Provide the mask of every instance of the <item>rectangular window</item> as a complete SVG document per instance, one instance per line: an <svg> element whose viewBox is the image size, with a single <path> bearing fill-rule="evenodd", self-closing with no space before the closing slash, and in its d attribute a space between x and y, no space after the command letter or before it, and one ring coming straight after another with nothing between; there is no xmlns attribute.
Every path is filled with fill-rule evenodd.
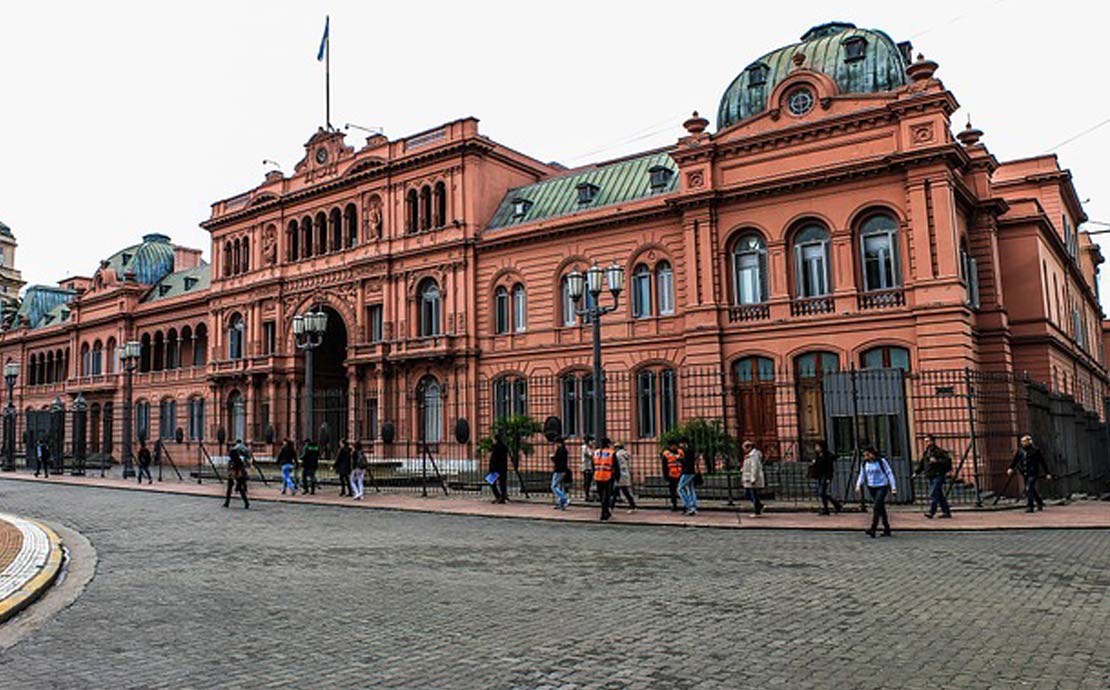
<svg viewBox="0 0 1110 690"><path fill-rule="evenodd" d="M509 328L509 316L508 293L505 289L501 288L495 292L495 333L500 334L508 333Z"/></svg>
<svg viewBox="0 0 1110 690"><path fill-rule="evenodd" d="M205 401L200 398L194 398L189 401L189 439L195 441L204 441L205 412Z"/></svg>
<svg viewBox="0 0 1110 690"><path fill-rule="evenodd" d="M139 402L135 404L134 414L135 416L135 434L138 439L149 438L150 414L150 407L149 402Z"/></svg>
<svg viewBox="0 0 1110 690"><path fill-rule="evenodd" d="M674 428L677 424L677 404L675 378L675 370L667 369L659 373L660 413L660 432L664 433Z"/></svg>
<svg viewBox="0 0 1110 690"><path fill-rule="evenodd" d="M573 376L563 377L562 384L563 389L562 404L563 430L565 437L577 437L581 434L578 411L577 379Z"/></svg>
<svg viewBox="0 0 1110 690"><path fill-rule="evenodd" d="M527 415L527 384L525 380L519 378L512 381L512 410L514 415Z"/></svg>
<svg viewBox="0 0 1110 690"><path fill-rule="evenodd" d="M380 343L383 339L383 307L380 303L368 306L368 317L369 339L370 343Z"/></svg>
<svg viewBox="0 0 1110 690"><path fill-rule="evenodd" d="M825 253L826 247L825 243L804 245L800 248L799 257L799 289L800 297L806 298L823 296L828 294L826 259Z"/></svg>
<svg viewBox="0 0 1110 690"><path fill-rule="evenodd" d="M176 422L176 403L171 400L169 401L162 401L160 405L159 438L163 440L169 440L174 438Z"/></svg>
<svg viewBox="0 0 1110 690"><path fill-rule="evenodd" d="M887 234L874 234L863 237L864 273L864 289L869 291L893 289L897 286L897 279L895 275L892 236Z"/></svg>
<svg viewBox="0 0 1110 690"><path fill-rule="evenodd" d="M262 324L263 328L263 355L273 355L276 351L276 325L274 321L266 321Z"/></svg>
<svg viewBox="0 0 1110 690"><path fill-rule="evenodd" d="M494 381L494 419L502 419L510 416L510 398L509 383L508 379L502 378Z"/></svg>
<svg viewBox="0 0 1110 690"><path fill-rule="evenodd" d="M594 421L594 382L592 376L584 376L581 380L581 390L580 397L582 401L580 418L582 422L583 433L593 436L596 432Z"/></svg>
<svg viewBox="0 0 1110 690"><path fill-rule="evenodd" d="M669 266L664 269L659 269L657 275L657 293L659 314L664 315L669 315L674 313L675 305L673 282L673 273Z"/></svg>
<svg viewBox="0 0 1110 690"><path fill-rule="evenodd" d="M638 429L640 438L653 438L656 434L656 417L655 413L656 385L655 373L651 371L645 371L638 375L637 395L638 409Z"/></svg>
<svg viewBox="0 0 1110 690"><path fill-rule="evenodd" d="M754 253L737 254L736 265L738 302L742 305L763 303L760 256Z"/></svg>
<svg viewBox="0 0 1110 690"><path fill-rule="evenodd" d="M513 304L513 324L515 332L524 332L526 329L526 295L522 285L517 285L514 289L512 294Z"/></svg>
<svg viewBox="0 0 1110 690"><path fill-rule="evenodd" d="M367 400L367 438L372 442L377 440L379 431L378 425L379 409L378 398L372 397Z"/></svg>

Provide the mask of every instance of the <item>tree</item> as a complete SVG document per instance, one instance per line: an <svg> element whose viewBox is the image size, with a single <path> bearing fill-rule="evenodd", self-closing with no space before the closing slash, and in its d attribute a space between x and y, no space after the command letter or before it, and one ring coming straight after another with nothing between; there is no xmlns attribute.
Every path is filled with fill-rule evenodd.
<svg viewBox="0 0 1110 690"><path fill-rule="evenodd" d="M488 454L492 449L496 437L500 436L508 448L513 468L518 468L521 454L526 455L533 455L534 447L531 438L542 431L542 424L528 415L512 415L495 419L491 427L490 434L480 439L478 445L479 451L483 454Z"/></svg>
<svg viewBox="0 0 1110 690"><path fill-rule="evenodd" d="M661 448L666 448L673 441L680 444L687 443L688 451L696 456L699 452L704 454L707 472L715 472L717 459L723 460L725 470L731 466L730 459L735 457L738 450L737 441L727 434L720 419L709 419L696 417L674 427L660 435L659 442Z"/></svg>

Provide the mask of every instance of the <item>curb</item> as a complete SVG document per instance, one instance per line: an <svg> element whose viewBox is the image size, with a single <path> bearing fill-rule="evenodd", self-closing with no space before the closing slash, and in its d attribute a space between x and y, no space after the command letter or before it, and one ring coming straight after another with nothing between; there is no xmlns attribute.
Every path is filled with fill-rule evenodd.
<svg viewBox="0 0 1110 690"><path fill-rule="evenodd" d="M64 554L61 539L52 529L39 521L28 518L20 518L40 529L45 533L50 543L50 553L38 573L27 581L17 590L0 602L0 623L4 623L41 597L50 586L54 583L61 571Z"/></svg>

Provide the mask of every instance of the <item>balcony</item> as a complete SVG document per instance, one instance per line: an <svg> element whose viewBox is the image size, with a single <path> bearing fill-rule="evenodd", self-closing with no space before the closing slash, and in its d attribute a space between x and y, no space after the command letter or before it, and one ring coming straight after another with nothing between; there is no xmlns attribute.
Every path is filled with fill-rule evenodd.
<svg viewBox="0 0 1110 690"><path fill-rule="evenodd" d="M423 358L435 358L451 356L455 353L457 336L449 334L434 336L407 338L391 342L390 345L389 360L399 360Z"/></svg>
<svg viewBox="0 0 1110 690"><path fill-rule="evenodd" d="M795 299L791 301L790 308L791 316L809 316L833 312L835 307L835 302L833 296L823 296L811 298Z"/></svg>
<svg viewBox="0 0 1110 690"><path fill-rule="evenodd" d="M770 316L770 309L768 304L763 303L761 304L753 304L737 305L729 307L728 314L728 319L730 323L735 323L767 320Z"/></svg>
<svg viewBox="0 0 1110 690"><path fill-rule="evenodd" d="M900 289L866 292L858 294L858 309L863 310L887 309L905 306L905 298L904 289Z"/></svg>

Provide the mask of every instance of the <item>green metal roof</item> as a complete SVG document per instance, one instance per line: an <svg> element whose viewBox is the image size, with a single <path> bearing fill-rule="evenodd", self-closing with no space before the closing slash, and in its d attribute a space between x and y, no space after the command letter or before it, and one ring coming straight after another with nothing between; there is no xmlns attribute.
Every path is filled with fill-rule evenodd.
<svg viewBox="0 0 1110 690"><path fill-rule="evenodd" d="M196 267L168 274L156 283L144 298L143 302L153 302L168 299L189 293L199 292L209 289L211 277L211 266L205 262Z"/></svg>
<svg viewBox="0 0 1110 690"><path fill-rule="evenodd" d="M551 218L571 215L615 204L628 202L674 191L677 186L677 165L666 152L656 152L647 155L600 164L509 191L503 199L488 225L488 229L499 229ZM665 183L657 189L652 188L650 171L657 166L671 171ZM592 185L597 188L594 197L587 203L580 203L578 187L582 185ZM515 213L517 200L525 202L526 210L521 216Z"/></svg>
<svg viewBox="0 0 1110 690"><path fill-rule="evenodd" d="M14 323L18 326L25 316L32 329L61 322L69 318L65 313L69 303L77 295L75 291L53 286L34 285L27 288L15 318Z"/></svg>
<svg viewBox="0 0 1110 690"><path fill-rule="evenodd" d="M797 53L805 54L803 68L821 72L833 78L842 93L874 93L895 90L907 83L906 70L908 57L888 35L878 30L857 29L852 23L831 22L811 28L803 35L801 41L770 52L752 63L733 80L722 97L718 113L718 129L723 129L765 110L769 94L793 69L792 57ZM865 43L864 56L859 59L849 60L845 46L854 39L863 39ZM749 84L754 69L761 66L766 68L765 84ZM910 44L904 44L908 53Z"/></svg>
<svg viewBox="0 0 1110 690"><path fill-rule="evenodd" d="M174 270L175 252L168 236L155 233L144 235L142 243L128 247L117 252L106 260L107 266L114 269L121 279L128 272L134 272L137 282L145 284L153 284Z"/></svg>

